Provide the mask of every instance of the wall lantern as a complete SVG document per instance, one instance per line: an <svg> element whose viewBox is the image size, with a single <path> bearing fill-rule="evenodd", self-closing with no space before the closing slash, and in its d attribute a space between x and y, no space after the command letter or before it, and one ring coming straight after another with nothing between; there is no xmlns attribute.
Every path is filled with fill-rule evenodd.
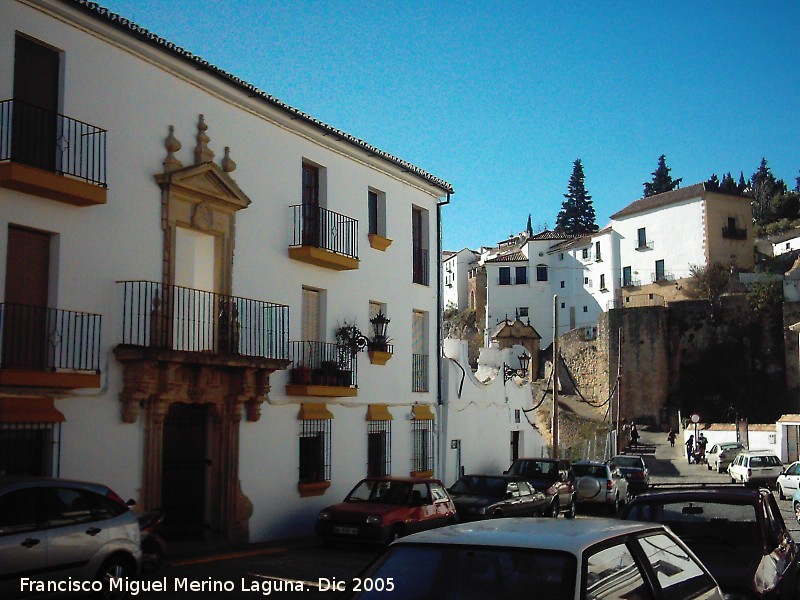
<svg viewBox="0 0 800 600"><path fill-rule="evenodd" d="M526 378L528 374L528 368L532 357L524 351L518 358L520 366L518 369L513 369L505 363L503 365L503 369L504 383L514 378L515 377Z"/></svg>

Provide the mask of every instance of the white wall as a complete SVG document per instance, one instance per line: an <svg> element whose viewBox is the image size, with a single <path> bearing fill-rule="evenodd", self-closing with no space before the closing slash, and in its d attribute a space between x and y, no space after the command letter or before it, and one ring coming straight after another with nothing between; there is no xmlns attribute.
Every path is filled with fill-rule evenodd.
<svg viewBox="0 0 800 600"><path fill-rule="evenodd" d="M24 4L5 1L0 6L0 97L11 98L15 31L20 31L62 50L64 114L108 130L108 201L106 205L81 208L0 188L0 287L5 279L5 247L9 223L58 233L58 280L54 282L56 307L102 313L102 389L65 394L55 405L68 418L63 427L61 476L109 482L124 497L139 497L142 469L142 418L132 425L121 422L119 397L123 371L111 352L120 341L122 304L117 280L162 280L161 192L152 177L162 171L168 124L183 145L177 156L186 165L192 165L198 115L203 112L217 163L228 145L239 168L231 175L253 203L237 214L233 295L290 305L290 340L300 336L301 290L304 285L327 291L324 330L330 342L337 324L347 320L369 333L368 301L386 302L395 354L386 366L371 365L366 355L359 355L358 397L339 403L332 401L332 486L323 497L300 498L297 491L299 402L320 401L316 398L285 396L288 371L275 372L270 379L271 390L259 421L241 423L240 475L243 489L255 507L250 524L252 541L311 531L317 510L339 500L366 472L366 404L388 403L394 416L392 447L394 474L407 475L411 467L411 429L406 417L413 403L436 404L436 203L443 192L433 193L429 184L345 144L225 86L217 79L115 31L108 34L102 23L58 3L52 4L97 30L93 35ZM326 176L324 207L359 220L359 270L340 273L288 259L291 230L291 205L301 202L301 166L304 158L324 167ZM432 261L429 286L412 284L411 206L428 210L427 244ZM412 310L428 313L429 392L412 393ZM386 194L386 236L394 240L385 253L371 248L367 239L367 192L370 187ZM202 45L192 49L203 55Z"/></svg>
<svg viewBox="0 0 800 600"><path fill-rule="evenodd" d="M785 253L800 249L800 236L795 238L772 244L773 252L773 256L777 256Z"/></svg>
<svg viewBox="0 0 800 600"><path fill-rule="evenodd" d="M461 452L461 463L466 473L481 474L500 474L511 465L511 431L521 431L519 456L541 456L548 450L543 435L527 421L523 410L532 408L531 386L516 379L504 383L501 369L503 360L509 364L519 364L512 358L524 349L518 345L508 350L496 351L498 372L496 378L484 384L478 381L473 375L467 359L467 344L460 340L445 340L445 358L443 362L444 415L441 422L440 445L443 455L442 478L447 486L458 478L457 449L450 448L452 440L460 440ZM518 410L520 423L514 418ZM529 413L530 422L534 420L533 413Z"/></svg>
<svg viewBox="0 0 800 600"><path fill-rule="evenodd" d="M620 250L620 279L623 267L632 266L633 279L639 279L642 285L652 283L656 260L665 260L665 271L673 274L675 278L689 277L689 265L704 265L706 261L704 244L705 236L703 201L699 197L613 220L612 227L619 236ZM638 242L637 232L639 228L645 228L647 241L652 243L652 249L637 250Z"/></svg>

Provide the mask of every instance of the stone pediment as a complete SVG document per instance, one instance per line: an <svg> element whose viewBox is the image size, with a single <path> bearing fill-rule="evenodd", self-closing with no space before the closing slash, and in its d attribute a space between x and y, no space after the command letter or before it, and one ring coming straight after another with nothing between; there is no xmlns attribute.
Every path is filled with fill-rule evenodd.
<svg viewBox="0 0 800 600"><path fill-rule="evenodd" d="M247 207L252 202L238 186L231 176L225 172L216 163L208 162L199 165L195 165L183 168L167 173L155 175L156 182L164 189L169 188L171 192L210 202L222 208L232 211L236 211Z"/></svg>
<svg viewBox="0 0 800 600"><path fill-rule="evenodd" d="M502 322L497 326L492 334L491 338L499 340L502 339L541 339L541 337L532 325L523 323L518 319L512 322L508 320Z"/></svg>

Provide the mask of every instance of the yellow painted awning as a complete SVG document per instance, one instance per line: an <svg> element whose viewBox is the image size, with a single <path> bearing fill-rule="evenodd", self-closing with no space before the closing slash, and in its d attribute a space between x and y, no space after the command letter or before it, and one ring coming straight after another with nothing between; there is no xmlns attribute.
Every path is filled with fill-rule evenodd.
<svg viewBox="0 0 800 600"><path fill-rule="evenodd" d="M435 420L435 417L432 411L431 406L426 404L427 405L414 405L412 409L413 417L414 420Z"/></svg>
<svg viewBox="0 0 800 600"><path fill-rule="evenodd" d="M35 397L0 397L0 422L5 423L60 423L66 420L63 414L54 407L54 400L50 397Z"/></svg>
<svg viewBox="0 0 800 600"><path fill-rule="evenodd" d="M366 421L372 421L393 420L393 417L389 411L387 406L383 404L369 404L366 416Z"/></svg>
<svg viewBox="0 0 800 600"><path fill-rule="evenodd" d="M298 416L298 420L329 420L334 418L333 414L328 410L325 403L302 403Z"/></svg>

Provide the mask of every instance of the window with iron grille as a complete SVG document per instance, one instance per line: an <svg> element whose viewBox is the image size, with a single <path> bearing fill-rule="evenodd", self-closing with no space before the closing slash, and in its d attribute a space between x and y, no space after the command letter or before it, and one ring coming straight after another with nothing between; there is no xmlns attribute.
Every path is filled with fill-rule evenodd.
<svg viewBox="0 0 800 600"><path fill-rule="evenodd" d="M60 477L60 468L61 423L0 423L0 475L37 476Z"/></svg>
<svg viewBox="0 0 800 600"><path fill-rule="evenodd" d="M413 444L412 471L416 472L433 471L434 443L433 420L412 420L412 426Z"/></svg>
<svg viewBox="0 0 800 600"><path fill-rule="evenodd" d="M368 455L367 476L385 476L391 474L391 420L368 421Z"/></svg>
<svg viewBox="0 0 800 600"><path fill-rule="evenodd" d="M311 483L327 481L331 480L331 421L327 419L303 419L301 427L301 433L299 443L299 483Z"/></svg>

